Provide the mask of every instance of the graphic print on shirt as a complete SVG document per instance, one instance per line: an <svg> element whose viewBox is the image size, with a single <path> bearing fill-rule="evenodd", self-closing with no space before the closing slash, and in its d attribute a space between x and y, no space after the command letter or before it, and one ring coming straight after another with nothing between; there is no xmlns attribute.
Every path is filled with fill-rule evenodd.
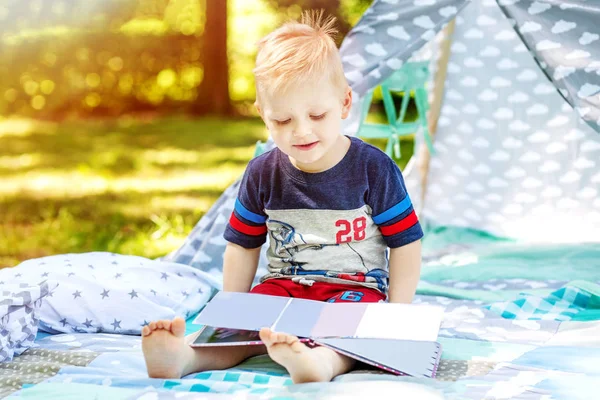
<svg viewBox="0 0 600 400"><path fill-rule="evenodd" d="M342 279L364 283L370 283L383 290L387 285L388 273L383 269L369 269L368 265L376 264L386 266L385 254L381 251L382 239L377 226L373 223L368 206L363 206L357 210L265 210L269 217L266 223L270 240L270 246L268 252L270 277L283 276L304 276L308 278L321 277Z"/></svg>
<svg viewBox="0 0 600 400"><path fill-rule="evenodd" d="M283 275L293 275L300 276L317 275L332 278L344 279L352 281L364 283L371 280L376 282L379 288L383 290L387 285L388 273L382 269L369 270L360 254L352 246L349 240L332 244L322 243L324 240L313 235L307 235L308 240L304 238L302 234L296 233L294 227L284 222L271 220L269 233L272 241L275 243L275 253L281 256L282 262L288 262L289 266L280 268L278 272ZM325 270L304 269L303 266L307 262L298 262L293 257L298 253L304 251L318 251L327 246L346 246L354 252L360 260L360 263L366 272L343 273L330 270ZM361 216L358 220L363 222L366 227L366 218ZM362 235L363 240L366 235ZM339 237L339 231L336 237Z"/></svg>
<svg viewBox="0 0 600 400"><path fill-rule="evenodd" d="M270 220L269 223L269 233L272 239L275 243L275 253L285 257L286 254L289 255L289 262L293 264L293 257L296 253L307 250L320 250L326 246L336 246L336 244L329 244L325 243L324 239L308 234L306 240L302 234L296 232L295 228L291 225L282 221Z"/></svg>

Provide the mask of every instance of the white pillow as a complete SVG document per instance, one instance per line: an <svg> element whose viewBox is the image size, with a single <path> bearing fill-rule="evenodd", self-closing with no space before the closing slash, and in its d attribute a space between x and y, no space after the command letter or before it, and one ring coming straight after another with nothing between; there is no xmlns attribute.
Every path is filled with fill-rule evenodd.
<svg viewBox="0 0 600 400"><path fill-rule="evenodd" d="M50 333L95 332L129 334L140 334L143 326L152 320L161 319L170 319L176 316L187 317L200 311L220 286L219 282L206 273L186 265L152 260L140 257L101 252L67 254L28 260L13 268L0 270L0 282L33 282L48 280L59 282L59 286L50 293L39 309L39 329Z"/></svg>

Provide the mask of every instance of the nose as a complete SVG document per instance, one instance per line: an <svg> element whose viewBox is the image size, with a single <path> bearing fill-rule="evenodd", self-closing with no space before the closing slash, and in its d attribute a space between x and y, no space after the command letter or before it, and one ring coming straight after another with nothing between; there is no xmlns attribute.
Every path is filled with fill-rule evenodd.
<svg viewBox="0 0 600 400"><path fill-rule="evenodd" d="M309 135L311 132L310 124L307 122L303 121L299 121L294 128L293 132L293 136L298 137L303 137Z"/></svg>

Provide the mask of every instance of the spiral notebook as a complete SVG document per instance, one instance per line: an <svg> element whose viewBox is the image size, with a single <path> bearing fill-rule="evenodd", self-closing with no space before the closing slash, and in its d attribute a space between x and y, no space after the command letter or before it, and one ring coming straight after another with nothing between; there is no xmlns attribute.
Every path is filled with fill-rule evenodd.
<svg viewBox="0 0 600 400"><path fill-rule="evenodd" d="M263 327L269 327L273 330L293 334L310 345L321 345L365 363L395 374L423 377L434 377L440 360L442 347L436 341L444 310L435 306L377 303L326 303L310 300L244 293L219 292L196 318L193 323L204 326L191 343L192 347L255 345L262 344L257 332Z"/></svg>

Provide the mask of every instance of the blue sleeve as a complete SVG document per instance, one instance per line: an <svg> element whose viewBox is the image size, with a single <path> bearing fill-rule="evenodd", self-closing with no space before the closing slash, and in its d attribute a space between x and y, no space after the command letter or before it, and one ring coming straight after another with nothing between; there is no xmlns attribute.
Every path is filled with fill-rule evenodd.
<svg viewBox="0 0 600 400"><path fill-rule="evenodd" d="M224 233L224 239L228 241L249 249L260 247L266 242L267 230L266 224L267 216L264 211L260 198L259 189L259 178L254 171L252 160L248 166L241 181L233 212L232 212Z"/></svg>
<svg viewBox="0 0 600 400"><path fill-rule="evenodd" d="M407 191L402 173L394 161L386 155L384 160L373 167L377 169L370 173L369 192L367 201L372 210L373 220L379 228L388 247L394 248L403 246L423 238L423 231Z"/></svg>

